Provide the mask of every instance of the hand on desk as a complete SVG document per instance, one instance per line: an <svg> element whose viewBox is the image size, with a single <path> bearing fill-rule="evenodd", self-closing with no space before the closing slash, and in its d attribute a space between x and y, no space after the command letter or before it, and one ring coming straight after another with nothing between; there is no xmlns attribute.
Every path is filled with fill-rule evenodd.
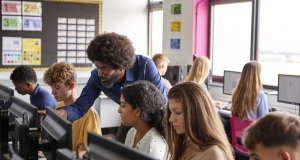
<svg viewBox="0 0 300 160"><path fill-rule="evenodd" d="M46 110L38 110L39 123L41 123L44 119L46 114Z"/></svg>

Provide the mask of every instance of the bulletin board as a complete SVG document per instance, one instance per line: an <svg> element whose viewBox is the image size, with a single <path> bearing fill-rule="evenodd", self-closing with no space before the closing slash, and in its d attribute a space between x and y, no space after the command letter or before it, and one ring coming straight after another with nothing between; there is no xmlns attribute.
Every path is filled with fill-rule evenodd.
<svg viewBox="0 0 300 160"><path fill-rule="evenodd" d="M0 65L0 69L14 68L20 65L29 65L36 68L47 68L56 62L64 61L68 61L74 64L75 67L91 67L92 63L88 59L85 50L92 39L101 32L101 22L102 5L101 0L58 0L26 1L15 1L2 0L1 5L1 14L0 47L0 57L1 61Z"/></svg>

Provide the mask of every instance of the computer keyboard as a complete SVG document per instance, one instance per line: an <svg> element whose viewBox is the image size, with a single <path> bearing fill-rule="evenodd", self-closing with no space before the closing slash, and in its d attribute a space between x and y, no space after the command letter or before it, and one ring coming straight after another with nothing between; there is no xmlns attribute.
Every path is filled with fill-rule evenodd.
<svg viewBox="0 0 300 160"><path fill-rule="evenodd" d="M227 102L225 106L224 105L223 110L226 110L231 111L231 110L232 103L231 102Z"/></svg>

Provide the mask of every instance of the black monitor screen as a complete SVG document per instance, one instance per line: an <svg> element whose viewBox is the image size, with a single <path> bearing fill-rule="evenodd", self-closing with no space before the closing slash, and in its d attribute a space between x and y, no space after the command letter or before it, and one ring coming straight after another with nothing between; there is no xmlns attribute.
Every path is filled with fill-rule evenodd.
<svg viewBox="0 0 300 160"><path fill-rule="evenodd" d="M300 76L292 75L287 75L279 74L278 77L278 102L289 103L293 104L300 105Z"/></svg>
<svg viewBox="0 0 300 160"><path fill-rule="evenodd" d="M75 160L79 159L71 150L66 148L61 148L63 149L58 149L56 153L56 160Z"/></svg>
<svg viewBox="0 0 300 160"><path fill-rule="evenodd" d="M46 114L45 118L42 122L41 124L42 134L42 142L40 145L45 147L41 147L45 155L48 160L52 160L57 159L56 156L56 150L60 148L68 148L72 151L72 123L62 117L54 110L48 107L47 109L46 107Z"/></svg>
<svg viewBox="0 0 300 160"><path fill-rule="evenodd" d="M0 101L1 109L8 109L10 107L11 103L11 98L14 94L14 90L0 83Z"/></svg>
<svg viewBox="0 0 300 160"><path fill-rule="evenodd" d="M130 148L120 143L103 137L94 133L88 133L88 144L87 155L88 155L90 159L95 160L101 159L102 160L152 160L155 159L146 154L142 152L135 149Z"/></svg>
<svg viewBox="0 0 300 160"><path fill-rule="evenodd" d="M14 132L12 136L12 146L14 151L23 158L26 159L38 159L38 136L37 132L30 132L29 124L22 118L17 118L15 119Z"/></svg>
<svg viewBox="0 0 300 160"><path fill-rule="evenodd" d="M164 76L163 77L168 80L171 84L172 85L174 85L179 82L183 80L183 78L182 67L180 66L169 66L168 65L167 70Z"/></svg>
<svg viewBox="0 0 300 160"><path fill-rule="evenodd" d="M224 70L223 85L223 94L232 95L233 91L237 85L241 75L241 72L232 71Z"/></svg>
<svg viewBox="0 0 300 160"><path fill-rule="evenodd" d="M12 104L10 108L8 109L9 115L9 121L12 122L16 119L14 118L22 118L25 116L29 117L28 118L29 127L33 128L34 127L38 128L38 111L37 107L34 106L14 96L12 96Z"/></svg>

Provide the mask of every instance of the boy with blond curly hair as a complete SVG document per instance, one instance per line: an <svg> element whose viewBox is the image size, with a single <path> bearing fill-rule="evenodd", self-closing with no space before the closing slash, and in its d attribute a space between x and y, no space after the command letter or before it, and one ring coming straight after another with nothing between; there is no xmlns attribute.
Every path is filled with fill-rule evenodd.
<svg viewBox="0 0 300 160"><path fill-rule="evenodd" d="M52 90L52 94L53 94L58 103L56 110L66 105L70 105L74 103L78 97L76 91L76 82L77 76L76 71L74 67L71 63L65 62L60 62L55 64L46 71L44 75L44 82L50 86ZM81 144L87 145L87 138L88 132L93 132L101 135L100 121L99 116L96 111L92 106L85 115L72 123L72 149L73 151L77 150L78 145ZM80 150L84 150L82 147Z"/></svg>

